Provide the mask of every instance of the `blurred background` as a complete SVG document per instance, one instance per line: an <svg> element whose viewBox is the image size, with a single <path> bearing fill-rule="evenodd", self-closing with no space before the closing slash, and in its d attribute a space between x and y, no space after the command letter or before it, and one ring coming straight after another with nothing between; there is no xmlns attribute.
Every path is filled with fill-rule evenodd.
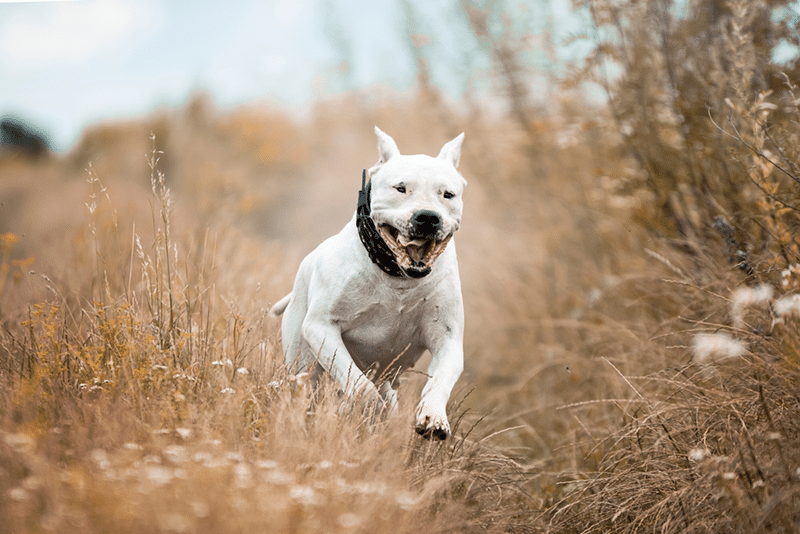
<svg viewBox="0 0 800 534"><path fill-rule="evenodd" d="M423 59L432 84L453 100L461 100L468 91L486 96L490 59L472 29L467 15L459 2L389 2L370 6L356 1L238 2L228 5L216 2L199 2L191 6L159 1L130 1L2 2L0 75L4 81L0 101L4 113L17 115L46 130L53 151L69 151L89 123L135 117L159 108L181 108L195 93L207 93L221 110L248 103L265 102L282 106L300 117L315 99L379 85L403 93L414 89ZM538 76L537 104L543 105L555 89L552 85L568 63L587 55L590 44L568 40L588 27L586 8L575 8L566 0L550 0L516 4L508 13L517 31L537 35L537 43L526 52L526 63Z"/></svg>
<svg viewBox="0 0 800 534"><path fill-rule="evenodd" d="M436 450L400 440L396 454L409 460L386 468L384 454L367 458L364 477L390 476L403 531L459 531L635 532L645 530L759 532L798 523L798 400L800 281L799 3L792 0L464 0L171 2L156 0L0 2L0 419L5 432L30 436L36 453L0 446L0 465L22 465L41 476L37 487L18 469L0 470L0 505L21 524L65 521L12 498L17 487L54 505L82 507L120 533L162 523L117 518L115 500L58 492L47 466L80 466L93 474L97 447L120 465L132 462L131 442L170 465L162 430L193 451L212 438L255 461L288 462L290 473L310 473L304 466L353 452L339 441L352 417L309 430L301 410L267 387L280 382L278 324L265 316L269 305L288 293L301 258L348 222L355 208L362 169L376 163L375 124L393 137L403 153L437 154L443 144L465 131L460 171L467 180L464 220L456 238L466 311L465 370L451 402L457 438ZM325 514L341 512L330 498L305 501L302 517L334 531ZM231 529L252 527L233 502L194 519L242 517ZM408 415L424 377L410 372L400 393ZM367 530L381 532L385 500L375 497ZM106 488L125 496L138 486L109 476ZM130 375L107 363L109 358L140 364ZM189 486L170 494L179 508L195 490ZM220 390L238 394L229 405L219 400ZM315 480L333 484L335 469Z"/></svg>

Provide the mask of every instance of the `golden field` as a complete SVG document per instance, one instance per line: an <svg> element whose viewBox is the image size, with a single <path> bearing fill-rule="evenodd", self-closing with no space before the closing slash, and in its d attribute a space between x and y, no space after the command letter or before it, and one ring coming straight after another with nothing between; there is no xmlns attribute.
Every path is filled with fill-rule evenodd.
<svg viewBox="0 0 800 534"><path fill-rule="evenodd" d="M625 73L613 88L610 109L594 109L565 91L557 115L488 112L475 100L449 104L424 84L409 95L371 89L321 100L301 118L261 103L221 112L207 96L197 94L186 106L130 121L92 126L69 153L35 161L7 153L0 162L0 520L0 531L23 532L793 532L800 530L800 333L800 300L797 108L792 76L759 62L759 43L753 36L762 2L731 4L705 59L679 67L669 61L691 51L695 18L674 29L668 44L659 50L646 13L633 1L623 13L640 29L623 50ZM373 124L392 135L403 153L437 153L442 144L464 130L466 136L460 170L468 181L463 224L456 237L466 310L465 370L448 407L455 435L441 444L423 440L413 431L412 412L424 379L424 362L403 377L400 415L379 421L346 409L331 383L315 390L283 370L278 323L266 310L290 290L301 257L348 222L355 208L362 170L377 160ZM753 72L761 73L765 86L753 88Z"/></svg>

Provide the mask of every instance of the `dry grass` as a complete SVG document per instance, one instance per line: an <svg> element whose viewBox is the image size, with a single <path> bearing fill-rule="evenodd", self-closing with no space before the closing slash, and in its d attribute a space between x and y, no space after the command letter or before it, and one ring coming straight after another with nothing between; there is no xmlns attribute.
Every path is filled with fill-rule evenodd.
<svg viewBox="0 0 800 534"><path fill-rule="evenodd" d="M17 231L3 234L3 264L0 423L0 501L7 531L177 532L266 531L523 531L532 528L525 467L490 447L492 435L475 431L476 418L462 406L466 392L453 399L456 437L443 446L419 439L411 426L414 397L423 385L419 375L408 376L400 416L379 422L362 413L341 409L342 401L332 384L313 392L303 380L285 374L277 338L278 324L265 311L290 285L303 244L265 240L258 223L275 200L258 201L256 177L264 168L260 152L231 178L197 179L196 168L217 165L238 150L239 136L231 140L232 145L205 161L178 160L161 149L157 136L136 171L143 175L104 176L109 157L128 159L126 152L140 150L141 125L130 125L131 134L100 134L110 145L89 138L69 157L30 168L6 161L6 169L43 174L51 187L80 178L84 198L65 199L53 219L84 221L59 228L33 228L23 236L24 217L5 222ZM87 171L70 173L70 164L88 144L105 167L92 164ZM49 200L22 186L14 190L25 210L40 211ZM249 112L244 110L233 117L210 118L210 128L225 131ZM219 180L242 189L223 192L212 211L210 197L219 194ZM130 200L121 210L116 206L117 189ZM23 258L38 245L45 259ZM213 131L182 142L200 145ZM161 171L163 167L178 169L175 178ZM270 140L272 132L249 133ZM182 117L157 119L164 125ZM189 195L188 207L176 191Z"/></svg>
<svg viewBox="0 0 800 534"><path fill-rule="evenodd" d="M608 436L586 435L592 446L605 452L595 472L564 480L571 488L566 497L551 508L553 522L566 532L637 532L658 526L659 532L793 532L797 527L799 460L797 451L799 405L797 396L799 352L796 327L773 323L769 302L752 297L741 329L732 325L742 290L730 291L734 277L711 281L689 277L681 271L651 285L662 285L682 307L653 333L640 354L609 357L606 362L630 394L613 402L621 417L617 429ZM566 408L580 415L588 406L574 405ZM726 268L718 263L712 266L720 273ZM653 356L662 361L653 366Z"/></svg>
<svg viewBox="0 0 800 534"><path fill-rule="evenodd" d="M0 161L0 505L1 529L12 532L311 532L797 532L800 483L800 334L796 78L780 77L764 55L764 2L734 2L709 23L702 9L665 27L662 2L593 2L596 23L625 35L600 47L622 65L622 78L605 82L613 97L609 116L564 97L560 116L541 119L518 98L509 117L490 116L472 102L455 112L425 86L418 97L373 92L320 102L303 123L275 110L244 108L223 115L201 96L183 109L129 123L97 126L70 155L41 162ZM464 222L457 238L467 319L465 372L450 405L455 438L443 443L427 443L412 432L412 411L424 378L414 371L403 378L400 415L384 421L345 408L331 383L315 391L282 369L277 321L266 316L268 306L289 291L300 258L351 218L362 168L375 162L374 123L391 134L404 152L432 152L461 131L467 132L461 169L469 181ZM494 51L519 67L513 45ZM770 93L753 86L758 79L781 84ZM708 53L685 62L700 41ZM590 63L580 76L601 72Z"/></svg>

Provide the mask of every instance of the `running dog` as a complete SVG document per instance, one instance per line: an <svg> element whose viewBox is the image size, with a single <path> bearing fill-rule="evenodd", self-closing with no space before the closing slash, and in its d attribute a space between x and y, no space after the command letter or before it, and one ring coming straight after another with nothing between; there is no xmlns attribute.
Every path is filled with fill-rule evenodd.
<svg viewBox="0 0 800 534"><path fill-rule="evenodd" d="M431 355L428 378L416 411L416 432L427 438L446 439L451 433L446 411L449 396L463 369L464 314L455 245L452 239L461 222L465 180L457 171L464 133L444 145L438 156L401 155L394 140L375 126L379 156L377 164L362 174L362 184L356 213L342 231L320 244L300 265L291 293L272 306L271 313L282 316L282 342L287 366L293 373L308 372L317 379L322 371L329 373L348 397L393 412L397 409L397 388L401 371L413 366L427 349Z"/></svg>

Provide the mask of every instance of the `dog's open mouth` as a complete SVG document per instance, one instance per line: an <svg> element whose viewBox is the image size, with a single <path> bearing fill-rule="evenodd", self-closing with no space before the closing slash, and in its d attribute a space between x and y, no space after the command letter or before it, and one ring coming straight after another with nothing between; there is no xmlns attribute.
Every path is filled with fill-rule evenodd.
<svg viewBox="0 0 800 534"><path fill-rule="evenodd" d="M429 271L434 261L445 249L453 234L449 235L442 240L418 238L408 238L390 225L379 225L378 229L382 238L392 252L399 267L406 272L412 271L421 272Z"/></svg>

